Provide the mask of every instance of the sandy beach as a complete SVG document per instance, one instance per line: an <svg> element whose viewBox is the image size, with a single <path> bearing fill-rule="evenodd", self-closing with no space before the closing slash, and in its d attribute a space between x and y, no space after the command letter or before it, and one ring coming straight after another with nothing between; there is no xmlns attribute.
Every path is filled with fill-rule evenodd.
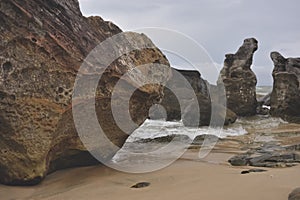
<svg viewBox="0 0 300 200"><path fill-rule="evenodd" d="M142 174L131 174L117 171L102 165L61 170L51 174L40 184L36 186L24 187L15 187L0 185L0 200L79 200L83 199L96 200L115 200L119 199L128 200L136 199L155 200L165 200L182 199L197 200L201 199L208 200L254 200L282 200L287 199L290 192L294 189L300 186L300 166L281 168L268 168L244 166L231 166L228 160L234 156L245 152L250 149L254 149L267 143L273 144L290 145L299 144L300 138L299 134L300 130L300 125L284 123L275 128L260 130L258 125L254 128L248 129L248 134L239 136L229 137L220 140L207 157L200 159L198 156L200 145L191 146L180 158L169 166L158 171ZM138 182L149 182L150 186L142 188L130 188ZM250 169L263 169L267 171L263 172L258 172L246 174L241 174L241 172Z"/></svg>
<svg viewBox="0 0 300 200"><path fill-rule="evenodd" d="M241 174L241 171L252 167L232 167L225 161L233 155L226 153L222 153L212 152L206 159L202 160L191 159L195 155L195 151L189 151L180 159L168 167L155 172L144 174L129 174L116 171L103 166L98 166L70 169L59 171L48 176L44 182L37 186L31 187L16 187L0 186L0 192L1 200L15 199L36 200L40 199L47 200L95 199L115 200L119 199L128 200L137 199L154 200L184 199L197 200L201 199L210 200L230 199L231 200L250 200L254 199L259 200L278 200L287 199L288 195L295 187L299 186L300 174L300 166L281 169L269 169L265 172L245 174ZM139 182L148 182L152 185L148 187L134 189L130 187Z"/></svg>
<svg viewBox="0 0 300 200"><path fill-rule="evenodd" d="M300 49L298 20L300 1L289 2L279 1L270 2L260 1L203 1L152 1L40 0L0 0L0 194L0 200L181 200L300 200Z"/></svg>

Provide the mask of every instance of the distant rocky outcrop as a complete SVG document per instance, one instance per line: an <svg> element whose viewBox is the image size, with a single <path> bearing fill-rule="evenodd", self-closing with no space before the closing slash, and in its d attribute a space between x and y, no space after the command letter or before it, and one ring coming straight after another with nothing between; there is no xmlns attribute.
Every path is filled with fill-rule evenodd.
<svg viewBox="0 0 300 200"><path fill-rule="evenodd" d="M284 58L280 53L276 52L271 52L271 58L274 64L274 69L272 74L274 80L270 103L271 104L271 108L270 112L272 116L284 118L282 119L292 122L300 123L300 58Z"/></svg>
<svg viewBox="0 0 300 200"><path fill-rule="evenodd" d="M167 121L174 121L183 120L183 123L187 126L206 126L210 124L212 115L212 105L219 116L213 116L221 120L225 120L224 124L226 125L236 122L237 116L233 112L212 101L210 96L210 92L208 87L209 83L203 79L198 71L188 70L184 70L172 69L176 71L174 72L172 77L167 83L164 89L164 96L160 105L164 108L166 113L164 113ZM155 119L163 116L157 110L153 110L150 114L150 118ZM198 104L192 100L191 92L194 92L197 99ZM174 89L179 94L178 99L174 93ZM182 77L188 82L181 81ZM200 117L199 121L193 120ZM190 88L186 85L188 84L192 87Z"/></svg>
<svg viewBox="0 0 300 200"><path fill-rule="evenodd" d="M0 182L5 184L18 185L29 185L38 183L50 172L62 168L83 165L93 164L97 162L86 150L79 139L73 121L71 100L76 74L84 59L95 46L109 37L122 32L117 26L98 17L85 17L80 13L78 0L0 0L0 7L0 147ZM110 105L110 99L114 86L126 72L130 71L137 65L152 63L170 65L164 55L156 48L148 48L155 45L143 34L129 33L122 38L129 43L138 44L146 48L140 50L136 50L122 56L111 64L103 74L98 86L96 94L96 111L98 119L107 137L116 145L121 147L128 136L115 124ZM152 86L137 88L130 100L130 114L134 122L138 125L142 124L148 115L148 109L162 98L162 87L157 84ZM155 76L160 77L163 83L168 80L170 72L162 69L156 71ZM105 144L100 151L103 157L108 159L113 156L115 152L105 151ZM89 100L83 96L81 100L77 102L76 106L83 106ZM134 81L122 80L127 85L134 88ZM97 70L103 71L105 66L97 66ZM146 70L147 77L152 76ZM87 72L86 76L92 75Z"/></svg>
<svg viewBox="0 0 300 200"><path fill-rule="evenodd" d="M256 93L256 87L257 81L256 76L251 69L253 58L254 52L258 49L258 44L257 40L253 38L248 38L250 39L245 39L243 44L238 50L235 54L227 54L224 62L224 66L220 73L220 76L218 81L218 85L221 85L223 82L226 91L227 103L227 107L234 112L239 116L248 116L255 115L257 106Z"/></svg>

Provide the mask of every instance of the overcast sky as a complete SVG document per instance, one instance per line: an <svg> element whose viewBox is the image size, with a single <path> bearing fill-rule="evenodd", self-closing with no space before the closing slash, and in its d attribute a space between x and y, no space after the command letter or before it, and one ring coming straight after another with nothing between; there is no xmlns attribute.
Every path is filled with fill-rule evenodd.
<svg viewBox="0 0 300 200"><path fill-rule="evenodd" d="M94 15L98 15L105 19L113 22L125 31L133 30L145 27L160 27L175 30L190 36L205 48L213 60L217 65L222 66L225 54L230 53L235 53L246 37L255 37L259 42L259 49L255 54L252 68L258 77L258 85L270 85L273 83L271 73L273 68L273 64L269 55L271 51L278 51L286 57L300 57L300 0L190 0L183 1L175 0L129 0L125 1L113 0L79 0L83 14L87 16ZM170 56L171 63L175 65L181 65L177 61L173 61Z"/></svg>

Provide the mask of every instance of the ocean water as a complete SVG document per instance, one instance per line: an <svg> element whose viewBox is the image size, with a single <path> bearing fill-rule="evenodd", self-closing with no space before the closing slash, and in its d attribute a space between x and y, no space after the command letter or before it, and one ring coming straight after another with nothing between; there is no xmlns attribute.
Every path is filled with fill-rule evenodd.
<svg viewBox="0 0 300 200"><path fill-rule="evenodd" d="M196 137L200 135L213 135L219 138L225 138L231 136L238 136L246 134L250 132L266 132L283 124L288 123L281 119L268 116L262 116L258 115L252 117L240 118L233 124L219 128L214 128L207 126L197 128L189 127L185 127L181 121L150 120L146 120L143 125L138 128L131 134L122 148L117 153L111 161L110 166L118 170L135 173L148 172L162 168L170 164L182 155L190 144L191 141ZM180 135L180 138L190 138L190 142L186 142L186 140L182 141L171 142L170 144L160 143L140 143L141 139L151 139L166 136L170 136L172 135ZM258 87L256 94L265 95L271 92L272 88L268 86L263 87Z"/></svg>
<svg viewBox="0 0 300 200"><path fill-rule="evenodd" d="M201 135L213 135L221 138L225 138L229 136L237 136L246 134L250 131L265 132L271 131L272 128L275 128L286 122L278 118L267 117L263 116L253 116L255 117L242 118L238 119L234 124L220 128L203 127L197 128L186 127L180 122L168 122L161 120L146 120L144 124L134 131L129 137L124 145L116 154L108 165L113 168L122 171L132 173L145 173L161 169L169 165L181 157L196 136ZM146 142L148 143L140 142L141 139L158 138L164 136L169 136L172 135L180 135L179 140L172 140L172 142L164 142L160 143L156 142ZM202 146L199 152L199 159L206 157L215 144L208 143L207 146ZM261 140L264 138L257 138Z"/></svg>
<svg viewBox="0 0 300 200"><path fill-rule="evenodd" d="M233 124L219 128L214 128L207 126L197 128L191 127L185 127L181 121L173 122L169 122L161 120L146 120L143 125L136 130L131 134L127 140L127 142L134 142L143 139L152 138L156 138L164 136L173 135L187 135L192 141L196 136L203 135L212 135L216 136L220 138L225 138L229 136L237 136L246 134L250 131L269 129L276 128L281 124L288 123L283 120L279 118L275 118L267 116L259 116L240 118Z"/></svg>
<svg viewBox="0 0 300 200"><path fill-rule="evenodd" d="M270 93L271 91L272 93L272 86L257 86L256 88L256 92L259 96L260 95L264 96Z"/></svg>
<svg viewBox="0 0 300 200"><path fill-rule="evenodd" d="M228 136L236 136L246 134L249 132L246 130L264 129L277 128L281 123L285 123L284 121L278 118L274 118L267 116L253 116L255 117L239 118L234 124L220 128L212 128L208 126L199 128L185 127L181 121L168 122L161 120L146 120L143 125L133 132L128 138L127 142L133 142L137 140L150 138L154 138L171 135L185 135L193 139L199 135L214 135L220 138L224 138ZM265 95L269 94L272 90L272 86L258 86L257 89L257 94L261 95Z"/></svg>

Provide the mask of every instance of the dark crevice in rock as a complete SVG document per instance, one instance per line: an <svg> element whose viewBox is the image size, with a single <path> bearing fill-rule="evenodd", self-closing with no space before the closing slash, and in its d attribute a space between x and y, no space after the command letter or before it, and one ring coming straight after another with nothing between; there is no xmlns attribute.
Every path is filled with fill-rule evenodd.
<svg viewBox="0 0 300 200"><path fill-rule="evenodd" d="M7 61L8 62L3 63L2 67L4 72L8 72L12 70L13 67L11 62Z"/></svg>
<svg viewBox="0 0 300 200"><path fill-rule="evenodd" d="M100 162L95 158L87 151L71 150L67 150L69 151L64 152L55 159L52 160L49 165L48 174L60 169L64 169L72 167L82 167L87 166L100 164Z"/></svg>

